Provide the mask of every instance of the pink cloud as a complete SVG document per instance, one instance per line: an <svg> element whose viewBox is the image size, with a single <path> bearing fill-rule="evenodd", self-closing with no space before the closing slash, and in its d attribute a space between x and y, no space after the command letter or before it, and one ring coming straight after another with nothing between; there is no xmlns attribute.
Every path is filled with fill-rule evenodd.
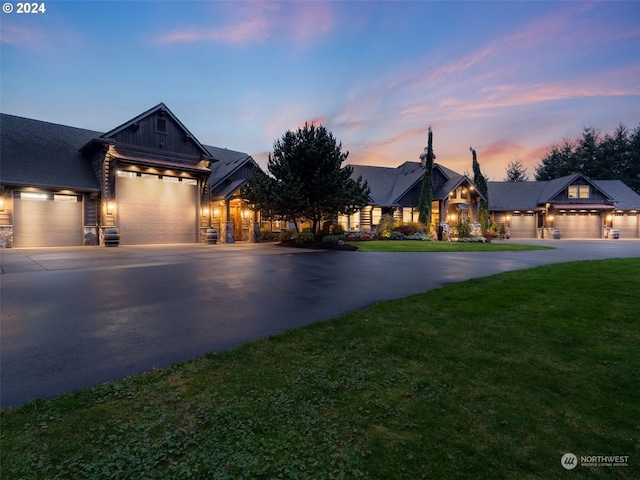
<svg viewBox="0 0 640 480"><path fill-rule="evenodd" d="M44 46L49 42L49 36L39 29L19 27L5 22L0 30L0 42L3 43L21 47L37 47Z"/></svg>
<svg viewBox="0 0 640 480"><path fill-rule="evenodd" d="M298 42L312 40L330 33L336 27L336 22L331 3L327 2L300 2L295 4L296 8L293 14L293 22L292 27L294 39Z"/></svg>
<svg viewBox="0 0 640 480"><path fill-rule="evenodd" d="M231 21L223 25L205 28L199 27L184 27L160 36L156 38L157 43L177 43L210 42L225 44L241 44L262 42L282 33L292 38L298 44L324 36L331 32L337 26L331 3L327 2L297 2L287 3L285 8L281 8L281 2L269 2L254 1L232 3L235 11L231 14L239 19L235 22Z"/></svg>

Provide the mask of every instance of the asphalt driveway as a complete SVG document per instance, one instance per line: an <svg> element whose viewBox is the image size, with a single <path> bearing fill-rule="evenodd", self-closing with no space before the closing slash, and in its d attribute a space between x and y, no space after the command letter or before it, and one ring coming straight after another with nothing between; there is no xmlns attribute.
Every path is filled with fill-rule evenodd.
<svg viewBox="0 0 640 480"><path fill-rule="evenodd" d="M536 242L555 246L556 250L513 252L461 253L378 253L310 251L285 249L271 244L245 245L183 245L105 248L60 248L0 250L1 339L0 406L18 406L34 398L52 396L172 364L210 352L218 351L384 301L418 293L466 279L557 262L622 257L640 257L640 241L562 241Z"/></svg>

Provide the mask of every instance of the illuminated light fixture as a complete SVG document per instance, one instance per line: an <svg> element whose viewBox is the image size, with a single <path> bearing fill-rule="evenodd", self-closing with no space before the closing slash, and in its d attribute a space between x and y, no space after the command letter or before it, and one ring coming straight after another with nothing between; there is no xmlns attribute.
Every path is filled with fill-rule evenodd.
<svg viewBox="0 0 640 480"><path fill-rule="evenodd" d="M551 223L554 219L554 216L553 215L549 215L548 218L548 219Z"/></svg>
<svg viewBox="0 0 640 480"><path fill-rule="evenodd" d="M0 211L4 211L5 202L4 198L0 198Z"/></svg>
<svg viewBox="0 0 640 480"><path fill-rule="evenodd" d="M610 213L609 215L607 215L606 219L607 221L611 221L613 217L612 216Z"/></svg>
<svg viewBox="0 0 640 480"><path fill-rule="evenodd" d="M220 215L220 210L219 208L215 208L213 211L214 218L215 217L219 217Z"/></svg>
<svg viewBox="0 0 640 480"><path fill-rule="evenodd" d="M115 203L113 202L108 202L107 205L107 214L112 215L115 211Z"/></svg>
<svg viewBox="0 0 640 480"><path fill-rule="evenodd" d="M202 215L205 216L209 215L209 208L205 207L202 210Z"/></svg>

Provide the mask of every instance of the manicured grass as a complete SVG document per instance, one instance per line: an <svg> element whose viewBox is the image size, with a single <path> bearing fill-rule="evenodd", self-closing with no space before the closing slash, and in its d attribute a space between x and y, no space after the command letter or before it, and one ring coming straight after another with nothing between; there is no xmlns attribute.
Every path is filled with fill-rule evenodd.
<svg viewBox="0 0 640 480"><path fill-rule="evenodd" d="M640 258L560 264L473 280L363 310L204 358L47 401L36 401L18 409L4 409L1 414L1 448L2 478L21 479L151 479L360 478L383 479L489 479L640 478L640 347ZM629 455L628 467L583 467L566 472L559 461L567 451L579 455Z"/></svg>
<svg viewBox="0 0 640 480"><path fill-rule="evenodd" d="M360 251L371 252L465 252L488 251L512 251L531 250L552 249L552 247L548 247L536 245L531 245L507 243L502 241L494 241L490 243L439 242L431 241L399 240L375 240L371 241L347 242L351 245L357 246Z"/></svg>

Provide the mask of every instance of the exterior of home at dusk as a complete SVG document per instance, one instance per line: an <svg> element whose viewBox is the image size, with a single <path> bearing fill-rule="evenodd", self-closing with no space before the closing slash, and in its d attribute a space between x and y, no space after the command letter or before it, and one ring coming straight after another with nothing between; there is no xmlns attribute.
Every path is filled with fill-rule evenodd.
<svg viewBox="0 0 640 480"><path fill-rule="evenodd" d="M417 221L419 216L418 207L420 193L425 167L422 162L406 162L396 168L356 165L352 165L354 179L360 176L367 181L371 190L369 204L353 215L339 217L339 223L347 230L373 230L383 215L390 214L398 221L410 222ZM484 197L475 189L471 179L436 163L433 170L433 190L432 221L435 225L440 223L455 226L462 218L468 218L473 222L477 222L479 202Z"/></svg>
<svg viewBox="0 0 640 480"><path fill-rule="evenodd" d="M255 162L248 154L201 144L169 109L161 103L106 133L87 130L4 114L0 118L1 137L0 200L0 244L6 247L99 245L105 228L119 227L121 244L197 243L203 240L205 229L216 226L219 230L221 241L245 240L251 238L249 225L257 217L239 197L239 189L246 183L248 174Z"/></svg>
<svg viewBox="0 0 640 480"><path fill-rule="evenodd" d="M161 103L105 133L4 114L0 114L0 247L103 245L104 229L118 227L121 244L199 243L205 241L206 229L217 229L219 242L258 241L261 218L241 197L241 189L249 180L256 162L246 153L201 144L165 104ZM563 238L608 238L612 229L619 231L620 238L640 238L640 196L620 181L591 179L577 174L545 182L489 182L489 208L494 221L510 230L511 238L537 238L549 236L552 228L561 230ZM353 215L340 217L338 221L347 230L372 231L385 213L403 221L417 221L420 190L425 167L422 163L408 161L396 168L353 165L353 176L366 178L371 189L369 204ZM432 223L454 227L463 217L477 223L480 193L475 190L471 179L437 163L433 170ZM263 222L274 229L285 228L285 221Z"/></svg>
<svg viewBox="0 0 640 480"><path fill-rule="evenodd" d="M620 180L591 180L580 173L548 181L532 182L488 182L489 209L492 219L499 227L503 225L511 238L524 239L551 238L555 232L563 238L612 238L614 229L622 239L640 239L640 196ZM360 176L368 181L371 191L369 204L353 215L339 217L339 223L347 230L365 231L374 229L383 214L391 214L398 221L417 221L420 188L425 167L417 162L406 162L395 168L354 165L352 178ZM435 163L433 173L433 188L432 225L442 224L451 231L462 218L468 218L473 222L478 222L478 209L481 195L474 189L472 179Z"/></svg>
<svg viewBox="0 0 640 480"><path fill-rule="evenodd" d="M510 230L511 238L550 238L555 230L559 230L562 238L610 238L615 229L621 239L640 239L640 196L620 180L592 180L581 174L574 174L549 181L531 182L488 182L490 205L490 211L496 223L506 225Z"/></svg>

